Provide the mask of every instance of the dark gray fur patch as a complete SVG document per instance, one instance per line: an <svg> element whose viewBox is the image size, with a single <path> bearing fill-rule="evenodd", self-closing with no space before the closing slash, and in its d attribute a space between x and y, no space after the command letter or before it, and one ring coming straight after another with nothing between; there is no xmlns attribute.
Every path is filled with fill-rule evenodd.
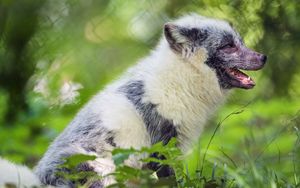
<svg viewBox="0 0 300 188"><path fill-rule="evenodd" d="M65 175L66 175L73 171L71 170L75 170L78 172L92 172L94 171L94 167L86 162L82 162L84 163L80 163L75 169L70 169L63 167L64 168L58 167L54 170L47 170L45 174L45 176L42 183L46 185L58 186L63 185L64 187L68 187L73 188L77 187L75 182L64 178L65 177L61 176L61 173ZM83 174L83 175L80 180L79 178L77 181L82 185L83 185L87 182L88 178L88 177ZM96 181L91 184L97 183L98 186L100 182Z"/></svg>
<svg viewBox="0 0 300 188"><path fill-rule="evenodd" d="M167 144L172 137L177 137L177 131L172 121L165 118L160 115L156 109L157 105L152 103L143 103L142 100L145 93L144 88L144 83L139 80L137 81L132 81L120 88L120 91L126 94L126 96L135 106L138 111L142 117L147 129L151 139L151 144L154 144L158 142L162 141L163 144ZM157 172L158 177L166 177L174 175L174 171L170 167L166 165L161 165L155 162L151 162L146 165L150 169ZM165 159L165 157L156 153L150 155L155 158L161 159Z"/></svg>
<svg viewBox="0 0 300 188"><path fill-rule="evenodd" d="M89 188L104 188L104 186L101 181L95 181L91 183L92 184L87 187Z"/></svg>
<svg viewBox="0 0 300 188"><path fill-rule="evenodd" d="M98 152L99 148L101 151L102 147L99 147L99 138L103 138L106 143L114 147L116 147L116 143L114 141L115 133L101 126L101 120L90 120L92 121L87 121L85 126L81 126L76 129L75 130L75 134L77 137L82 143L81 146L87 151ZM82 142L83 140L86 140L86 142ZM75 137L75 141L77 141ZM93 141L95 142L90 142Z"/></svg>
<svg viewBox="0 0 300 188"><path fill-rule="evenodd" d="M200 46L205 40L208 36L208 31L204 29L192 28L180 28L179 33L184 36L188 38L192 42L194 46Z"/></svg>
<svg viewBox="0 0 300 188"><path fill-rule="evenodd" d="M83 162L78 165L75 170L78 172L93 172L95 168L88 163L87 162ZM88 174L82 174L82 178L81 176L80 179L77 180L80 185L84 185L88 180ZM101 181L94 181L90 183L89 187L103 187L103 183L102 185ZM74 181L66 181L62 184L65 184L67 182L68 187L74 188L78 186L77 185ZM65 173L69 173L71 171L68 169L57 169L60 171ZM56 179L56 184L54 185L58 185L57 182L58 179ZM98 186L95 186L96 185Z"/></svg>
<svg viewBox="0 0 300 188"><path fill-rule="evenodd" d="M58 185L67 185L67 187L73 188L73 187L75 188L74 184L70 181L67 181L61 177L56 174L58 172L61 172L66 173L67 170L65 168L64 170L60 168L61 169L57 169L57 172L52 171L54 170L47 170L45 173L44 179L43 179L42 183L45 185L57 186Z"/></svg>
<svg viewBox="0 0 300 188"><path fill-rule="evenodd" d="M97 124L93 123L94 124L89 124L85 126L81 127L80 128L79 130L78 128L78 133L83 135L87 135L95 128Z"/></svg>
<svg viewBox="0 0 300 188"><path fill-rule="evenodd" d="M79 172L83 172L81 171L86 172L90 172L94 171L94 167L89 164L90 163L84 162L82 163L80 163L77 167L77 171ZM83 185L88 181L88 178L86 177L81 177L83 178L79 180L79 182L82 186Z"/></svg>
<svg viewBox="0 0 300 188"><path fill-rule="evenodd" d="M81 163L80 163L77 168L78 171L94 171L94 167L92 167L89 163L85 162Z"/></svg>
<svg viewBox="0 0 300 188"><path fill-rule="evenodd" d="M156 173L159 178L163 177L167 177L171 176L175 174L174 171L170 166L166 165L160 165L159 163L155 162L149 162L147 165L148 168L154 171L156 171ZM151 153L150 157L162 160L164 160L166 159L165 156L161 155L157 152L152 154Z"/></svg>
<svg viewBox="0 0 300 188"><path fill-rule="evenodd" d="M223 47L228 45L233 46L234 44L234 39L233 35L225 32L225 33L222 38L220 44L221 45L217 48L223 48Z"/></svg>
<svg viewBox="0 0 300 188"><path fill-rule="evenodd" d="M125 93L126 97L133 103L138 111L142 117L147 129L147 131L149 134L151 139L151 143L154 144L161 141L165 144L169 142L172 137L177 137L177 132L176 128L171 120L165 118L160 115L157 110L157 105L149 102L150 103L143 103L142 100L143 97L145 92L144 89L144 84L142 81L138 80L139 81L132 81L128 83L122 87L120 89L121 92Z"/></svg>
<svg viewBox="0 0 300 188"><path fill-rule="evenodd" d="M100 153L102 152L104 148L104 144L101 145L101 140L102 140L113 147L115 147L117 146L114 140L114 134L112 131L108 131L108 130L102 127L100 130L92 132L88 135L85 135L85 139L84 137L83 140L86 140L81 143L81 147L85 149L88 152L93 152ZM103 138L99 141L98 142L98 138L102 138L101 137ZM90 139L90 143L89 141Z"/></svg>
<svg viewBox="0 0 300 188"><path fill-rule="evenodd" d="M79 114L77 118L73 120L70 124L70 126L74 126L74 128L72 131L74 134L74 139L80 139L83 137L89 136L94 132L97 127L101 126L102 120L95 116L97 115L91 114ZM81 119L85 121L78 123L76 119ZM97 133L98 135L98 132Z"/></svg>
<svg viewBox="0 0 300 188"><path fill-rule="evenodd" d="M105 140L106 142L107 143L114 147L116 147L116 143L114 141L114 133L112 131L108 131L107 135Z"/></svg>

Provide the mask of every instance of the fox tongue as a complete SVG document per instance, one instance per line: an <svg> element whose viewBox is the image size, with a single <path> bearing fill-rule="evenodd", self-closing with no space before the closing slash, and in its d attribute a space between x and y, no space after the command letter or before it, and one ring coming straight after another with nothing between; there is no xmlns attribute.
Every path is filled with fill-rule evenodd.
<svg viewBox="0 0 300 188"><path fill-rule="evenodd" d="M247 78L245 77L238 77L242 84L247 85L255 85L254 81L248 76Z"/></svg>
<svg viewBox="0 0 300 188"><path fill-rule="evenodd" d="M246 85L255 85L255 82L247 75L237 69L232 69L232 67L229 71L230 75L241 82L241 84Z"/></svg>

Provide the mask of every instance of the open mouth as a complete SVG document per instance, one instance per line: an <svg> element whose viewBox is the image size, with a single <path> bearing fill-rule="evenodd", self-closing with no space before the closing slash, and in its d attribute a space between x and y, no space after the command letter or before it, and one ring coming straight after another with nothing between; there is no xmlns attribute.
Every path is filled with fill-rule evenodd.
<svg viewBox="0 0 300 188"><path fill-rule="evenodd" d="M231 78L230 81L229 81L232 86L238 87L246 89L250 89L254 87L255 85L255 83L250 76L249 76L238 69L236 68L225 68L225 71L230 78Z"/></svg>

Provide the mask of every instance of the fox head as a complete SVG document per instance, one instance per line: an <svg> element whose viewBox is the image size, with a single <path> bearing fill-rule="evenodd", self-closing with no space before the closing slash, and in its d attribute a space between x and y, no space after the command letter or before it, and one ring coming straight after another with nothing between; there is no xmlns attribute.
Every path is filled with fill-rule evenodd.
<svg viewBox="0 0 300 188"><path fill-rule="evenodd" d="M262 68L266 62L267 56L252 50L246 47L240 35L228 22L221 20L204 17L194 14L192 14L181 18L173 22L169 22L164 25L164 35L167 42L173 53L183 58L188 58L196 54L200 49L206 58L203 63L215 71L219 84L222 89L240 88L247 89L253 88L255 85L254 80L240 70L258 70ZM194 57L194 61L198 61Z"/></svg>

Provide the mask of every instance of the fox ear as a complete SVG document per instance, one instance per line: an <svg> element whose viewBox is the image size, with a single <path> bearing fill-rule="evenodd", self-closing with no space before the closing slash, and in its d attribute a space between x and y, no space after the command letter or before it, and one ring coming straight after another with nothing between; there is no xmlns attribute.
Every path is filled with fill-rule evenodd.
<svg viewBox="0 0 300 188"><path fill-rule="evenodd" d="M164 26L164 34L166 39L169 44L170 47L177 52L181 53L185 45L189 42L187 37L183 35L181 27L176 25L172 23L166 23Z"/></svg>
<svg viewBox="0 0 300 188"><path fill-rule="evenodd" d="M188 56L191 52L193 53L196 47L201 46L203 42L208 36L208 34L207 30L203 29L195 28L188 28L176 25L177 24L170 23L166 23L164 26L164 34L166 39L169 44L170 48L174 50L174 51L183 55L184 56Z"/></svg>

